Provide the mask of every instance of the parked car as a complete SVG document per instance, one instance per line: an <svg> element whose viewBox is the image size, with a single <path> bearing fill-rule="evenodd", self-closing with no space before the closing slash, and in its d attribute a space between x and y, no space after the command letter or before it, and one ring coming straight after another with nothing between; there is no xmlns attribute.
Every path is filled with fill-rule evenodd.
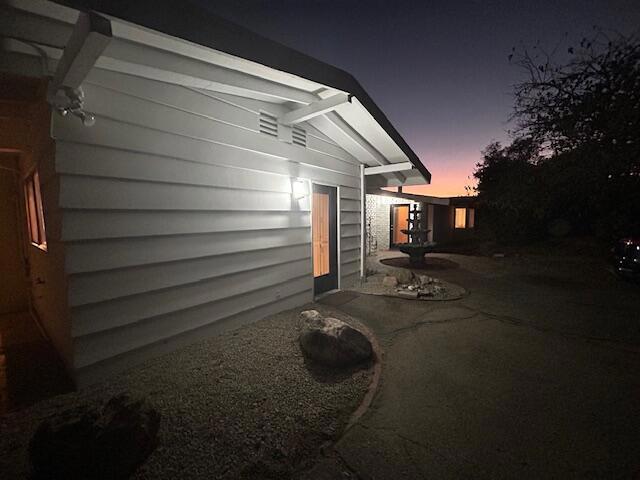
<svg viewBox="0 0 640 480"><path fill-rule="evenodd" d="M619 240L613 249L613 265L616 272L618 274L625 277L640 277L640 238L625 238Z"/></svg>

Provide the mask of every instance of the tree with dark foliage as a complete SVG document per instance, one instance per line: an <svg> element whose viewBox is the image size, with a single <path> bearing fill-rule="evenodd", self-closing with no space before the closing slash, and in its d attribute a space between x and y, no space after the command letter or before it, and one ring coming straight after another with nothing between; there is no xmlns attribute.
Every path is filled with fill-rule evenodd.
<svg viewBox="0 0 640 480"><path fill-rule="evenodd" d="M526 72L526 80L515 86L515 106L513 118L516 123L513 142L506 148L494 143L488 146L474 174L478 181L478 195L484 209L483 218L493 229L496 236L506 240L534 238L550 234L595 234L604 239L640 234L640 43L637 37L609 36L599 30L595 36L567 49L568 60L563 64L554 64L557 53L549 54L538 47L513 52L509 59Z"/></svg>

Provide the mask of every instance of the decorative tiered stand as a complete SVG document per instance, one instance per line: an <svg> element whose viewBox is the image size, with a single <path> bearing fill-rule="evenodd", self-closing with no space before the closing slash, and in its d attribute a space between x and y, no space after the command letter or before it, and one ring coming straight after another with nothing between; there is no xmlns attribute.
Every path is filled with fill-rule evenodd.
<svg viewBox="0 0 640 480"><path fill-rule="evenodd" d="M413 210L409 209L408 228L400 231L409 236L409 243L400 244L398 247L401 252L409 255L410 265L417 266L425 264L425 255L433 250L434 243L427 241L427 236L430 230L423 228L423 223L422 218L423 212L418 206L418 204L413 204Z"/></svg>

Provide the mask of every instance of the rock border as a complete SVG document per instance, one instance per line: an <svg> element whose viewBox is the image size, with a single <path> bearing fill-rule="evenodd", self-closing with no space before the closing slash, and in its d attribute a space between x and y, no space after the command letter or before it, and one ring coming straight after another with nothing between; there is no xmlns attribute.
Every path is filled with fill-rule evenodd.
<svg viewBox="0 0 640 480"><path fill-rule="evenodd" d="M469 295L468 291L462 287L456 284L438 279L438 282L444 286L449 291L455 291L456 293L443 296L409 296L402 291L397 292L395 287L383 285L382 281L385 274L379 274L368 277L368 282L361 286L354 286L348 290L363 294L389 297L415 301L428 301L432 302L453 301L459 300ZM376 279L372 283L370 279Z"/></svg>
<svg viewBox="0 0 640 480"><path fill-rule="evenodd" d="M352 414L340 437L341 438L350 430L369 409L378 391L382 372L382 362L384 353L374 333L359 321L359 327L362 332L369 340L371 344L373 352L373 361L371 381L363 398L360 404Z"/></svg>

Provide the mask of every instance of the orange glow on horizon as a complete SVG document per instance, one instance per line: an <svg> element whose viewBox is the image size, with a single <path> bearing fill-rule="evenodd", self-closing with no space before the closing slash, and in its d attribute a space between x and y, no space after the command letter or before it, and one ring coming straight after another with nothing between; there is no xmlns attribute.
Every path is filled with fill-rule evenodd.
<svg viewBox="0 0 640 480"><path fill-rule="evenodd" d="M467 186L476 187L476 182L472 175L476 164L480 160L481 154L473 149L460 149L455 151L439 152L434 151L427 155L422 155L423 162L432 174L431 184L404 186L402 191L405 193L438 197L453 197L470 195L465 188ZM397 191L394 186L390 191Z"/></svg>

